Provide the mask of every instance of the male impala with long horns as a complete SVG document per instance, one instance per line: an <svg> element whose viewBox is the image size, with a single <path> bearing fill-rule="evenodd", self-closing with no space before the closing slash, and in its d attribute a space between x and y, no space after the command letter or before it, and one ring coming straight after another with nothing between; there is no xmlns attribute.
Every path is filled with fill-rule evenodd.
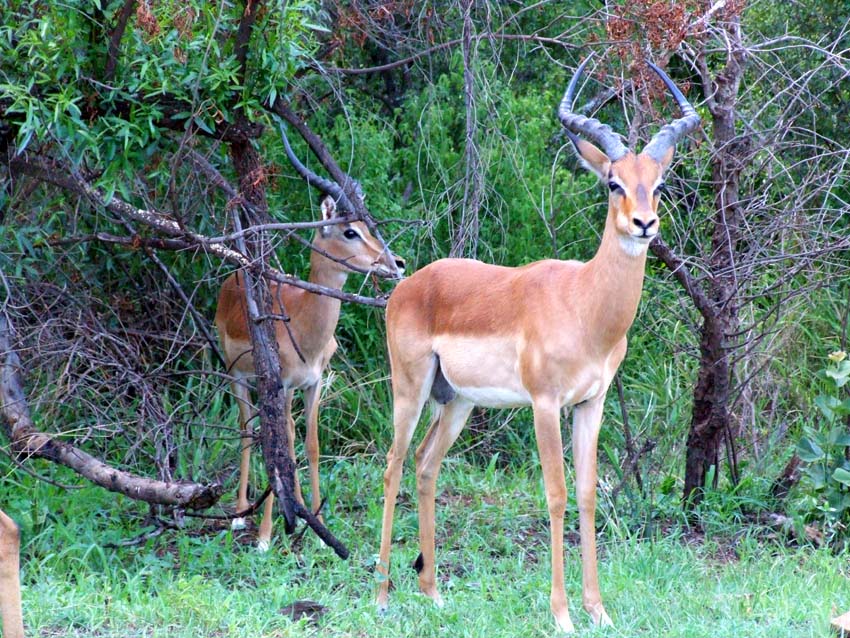
<svg viewBox="0 0 850 638"><path fill-rule="evenodd" d="M596 624L611 624L599 593L595 536L596 466L597 444L606 392L626 352L626 334L634 319L641 294L648 245L660 230L657 211L664 173L672 159L676 142L699 125L699 116L662 69L650 64L679 104L683 116L664 126L638 155L628 150L608 125L572 112L573 97L586 60L571 79L559 109L559 117L583 164L609 186L608 211L600 247L589 262L546 260L511 269L467 259L444 259L427 266L396 286L387 306L387 335L392 376L394 437L384 478L385 498L378 572L381 578L376 602L382 610L387 606L392 525L403 462L425 402L431 397L437 403L434 419L415 455L421 552L416 562L421 592L442 605L435 578L435 486L442 459L463 428L473 406L500 407L531 406L550 519L551 545L551 609L560 630L573 631L564 588L563 531L567 497L559 414L563 406L573 407L573 447L580 526L584 607Z"/></svg>

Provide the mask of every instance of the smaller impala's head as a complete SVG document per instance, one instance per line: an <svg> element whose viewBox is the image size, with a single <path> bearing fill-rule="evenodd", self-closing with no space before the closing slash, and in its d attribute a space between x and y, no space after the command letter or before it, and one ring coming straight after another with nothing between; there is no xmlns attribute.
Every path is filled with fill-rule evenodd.
<svg viewBox="0 0 850 638"><path fill-rule="evenodd" d="M314 238L314 245L342 271L351 270L371 274L390 279L402 279L405 261L392 253L380 234L377 225L368 213L364 203L365 197L359 183L343 173L348 191L335 181L321 177L306 167L293 152L283 126L280 130L286 154L293 166L306 182L325 194L321 207L323 221L334 222L320 227Z"/></svg>
<svg viewBox="0 0 850 638"><path fill-rule="evenodd" d="M313 240L313 245L335 261L340 270L349 270L372 273L384 278L401 279L405 264L404 260L391 252L381 237L373 234L367 224L339 210L336 200L328 194L321 203L322 221L334 222L319 228Z"/></svg>
<svg viewBox="0 0 850 638"><path fill-rule="evenodd" d="M613 223L624 248L633 254L640 254L659 231L658 205L661 192L664 186L664 173L672 159L676 142L698 126L700 118L694 109L666 74L653 63L648 64L659 76L673 95L683 113L682 117L664 126L638 155L629 151L611 128L595 119L573 113L572 107L576 86L589 57L578 68L567 89L559 108L559 117L584 166L596 174L609 188L609 221ZM596 145L579 137L591 139Z"/></svg>

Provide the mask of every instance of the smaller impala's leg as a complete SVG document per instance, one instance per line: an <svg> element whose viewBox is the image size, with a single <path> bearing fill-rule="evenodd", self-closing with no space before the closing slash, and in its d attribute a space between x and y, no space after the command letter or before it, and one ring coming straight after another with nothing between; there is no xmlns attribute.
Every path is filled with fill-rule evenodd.
<svg viewBox="0 0 850 638"><path fill-rule="evenodd" d="M443 458L462 430L473 407L473 403L457 398L441 408L441 414L431 425L423 441L416 452L416 469L419 513L420 553L415 565L419 575L420 590L434 601L438 606L442 606L443 602L436 585L435 568L435 498L436 484Z"/></svg>
<svg viewBox="0 0 850 638"><path fill-rule="evenodd" d="M240 442L241 450L240 473L235 510L240 513L249 507L247 495L250 470L250 458L253 441L251 421L253 417L249 389L244 379L237 379L231 383L232 392L237 401L240 417L240 425L241 435ZM245 518L239 517L231 520L231 527L235 530L245 528Z"/></svg>
<svg viewBox="0 0 850 638"><path fill-rule="evenodd" d="M2 618L3 636L7 638L24 638L22 617L19 567L20 539L18 527L10 517L0 510L0 614Z"/></svg>
<svg viewBox="0 0 850 638"><path fill-rule="evenodd" d="M437 363L431 357L423 357L418 366L413 366L409 369L401 370L399 365L392 361L392 349L390 349L392 373L394 440L387 456L387 468L384 475L384 508L382 522L381 545L378 563L376 567L379 583L376 603L380 611L387 610L389 583L390 553L394 511L399 488L404 460L429 391Z"/></svg>
<svg viewBox="0 0 850 638"><path fill-rule="evenodd" d="M576 486L580 525L583 593L583 606L597 625L613 625L604 608L599 590L595 530L596 489L597 485L597 445L603 411L604 395L574 408L573 426L573 451L576 474Z"/></svg>
<svg viewBox="0 0 850 638"><path fill-rule="evenodd" d="M272 491L268 496L264 504L263 518L258 531L257 549L261 552L266 552L270 548L274 514L274 494ZM285 412L284 417L287 424L289 443L288 441L290 458L293 462L294 477L294 485L297 499L303 504L301 497L294 460L294 423L292 417L292 405L293 391L287 389L284 404L284 408Z"/></svg>
<svg viewBox="0 0 850 638"><path fill-rule="evenodd" d="M297 501L303 505L304 503L303 497L298 476L295 448L296 432L292 408L294 394L294 390L288 390L286 393L285 402L286 418L288 437L288 451L293 464L294 473L293 477L295 494Z"/></svg>
<svg viewBox="0 0 850 638"><path fill-rule="evenodd" d="M315 385L305 389L303 393L304 409L307 419L307 426L305 444L308 459L310 476L312 509L319 519L323 521L320 511L322 502L321 501L319 482L319 468L318 416L322 384L321 377Z"/></svg>
<svg viewBox="0 0 850 638"><path fill-rule="evenodd" d="M575 630L570 617L564 585L564 559L563 540L564 518L567 500L561 430L560 429L560 407L556 400L546 397L533 399L533 410L535 433L543 474L545 491L550 520L551 548L551 586L550 601L551 609L560 630L568 633Z"/></svg>

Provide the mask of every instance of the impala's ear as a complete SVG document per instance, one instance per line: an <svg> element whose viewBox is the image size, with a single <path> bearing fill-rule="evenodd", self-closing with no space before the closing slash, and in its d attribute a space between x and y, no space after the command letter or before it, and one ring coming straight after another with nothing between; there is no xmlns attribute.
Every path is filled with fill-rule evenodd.
<svg viewBox="0 0 850 638"><path fill-rule="evenodd" d="M328 196L324 198L321 204L321 208L323 221L328 221L333 219L337 216L337 212L336 201L332 197Z"/></svg>
<svg viewBox="0 0 850 638"><path fill-rule="evenodd" d="M320 206L322 214L322 221L331 221L337 217L337 209L335 201L331 196L325 197ZM320 230L322 237L328 237L331 231L331 226L322 226Z"/></svg>
<svg viewBox="0 0 850 638"><path fill-rule="evenodd" d="M608 179L611 162L607 155L597 147L591 143L571 135L570 138L575 148L581 163L585 168L596 174L599 179L606 182Z"/></svg>

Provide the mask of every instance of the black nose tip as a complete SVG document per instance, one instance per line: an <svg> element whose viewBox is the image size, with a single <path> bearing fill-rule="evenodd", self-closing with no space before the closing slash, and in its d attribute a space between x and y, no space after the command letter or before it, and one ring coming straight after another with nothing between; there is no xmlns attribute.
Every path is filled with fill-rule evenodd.
<svg viewBox="0 0 850 638"><path fill-rule="evenodd" d="M645 223L638 218L633 218L633 223L640 229L644 232L648 230L656 223L656 219L654 218Z"/></svg>

